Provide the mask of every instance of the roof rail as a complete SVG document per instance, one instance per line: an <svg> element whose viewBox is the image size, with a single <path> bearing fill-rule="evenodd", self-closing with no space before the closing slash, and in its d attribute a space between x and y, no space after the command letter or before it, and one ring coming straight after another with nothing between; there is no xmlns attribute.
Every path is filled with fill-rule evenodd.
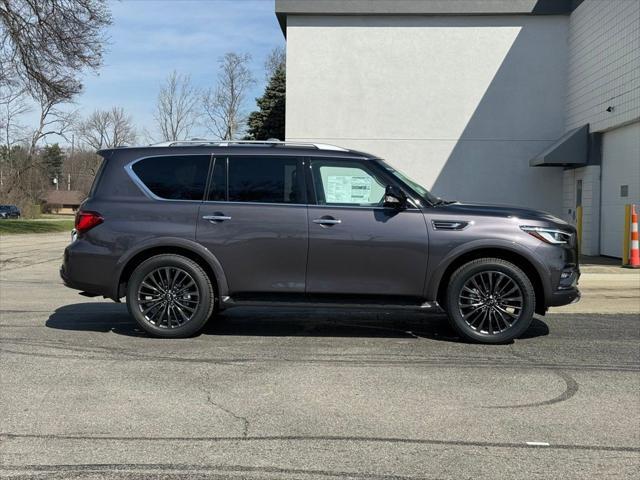
<svg viewBox="0 0 640 480"><path fill-rule="evenodd" d="M276 147L298 147L315 148L319 150L348 151L350 150L338 146L320 143L304 142L297 142L268 140L264 141L258 140L216 140L195 139L191 140L170 141L148 145L155 147L193 146L205 145L223 147L228 147L234 145L262 145Z"/></svg>

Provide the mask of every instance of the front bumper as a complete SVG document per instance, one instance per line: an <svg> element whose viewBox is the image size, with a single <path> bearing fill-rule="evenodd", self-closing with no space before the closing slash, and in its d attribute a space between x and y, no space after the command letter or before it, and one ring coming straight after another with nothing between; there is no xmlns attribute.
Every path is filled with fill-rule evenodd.
<svg viewBox="0 0 640 480"><path fill-rule="evenodd" d="M566 305L578 302L581 297L581 293L577 287L573 287L575 288L560 290L552 293L548 306L553 307Z"/></svg>

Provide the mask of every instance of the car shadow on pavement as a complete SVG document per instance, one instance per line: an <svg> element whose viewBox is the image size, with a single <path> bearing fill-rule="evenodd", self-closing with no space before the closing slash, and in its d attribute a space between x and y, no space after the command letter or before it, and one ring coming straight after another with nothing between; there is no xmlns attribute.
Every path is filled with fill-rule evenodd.
<svg viewBox="0 0 640 480"><path fill-rule="evenodd" d="M202 331L200 335L282 337L300 336L305 337L352 337L375 338L423 338L449 342L465 343L450 326L444 314L440 313L349 311L339 311L328 309L318 309L308 310L289 308L269 309L254 307L228 309L212 318ZM46 326L53 329L96 332L110 332L127 336L143 337L148 336L129 315L125 304L92 302L68 305L56 309L46 322ZM535 317L532 324L520 339L539 337L548 335L549 329L546 323Z"/></svg>

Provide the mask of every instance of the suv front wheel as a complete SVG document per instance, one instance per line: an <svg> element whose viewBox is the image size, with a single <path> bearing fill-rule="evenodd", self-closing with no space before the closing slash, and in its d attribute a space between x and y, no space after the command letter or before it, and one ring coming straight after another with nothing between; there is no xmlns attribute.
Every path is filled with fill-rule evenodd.
<svg viewBox="0 0 640 480"><path fill-rule="evenodd" d="M183 256L172 254L162 254L147 259L136 268L129 279L127 287L127 305L130 313L144 330L155 336L169 338L182 338L191 336L200 331L212 314L215 301L213 285L207 274L197 263Z"/></svg>
<svg viewBox="0 0 640 480"><path fill-rule="evenodd" d="M515 265L505 260L493 258L481 258L465 264L456 270L450 278L446 294L446 308L450 321L459 334L468 339L484 343L503 343L518 337L526 331L532 320L535 309L535 294L533 286L527 275Z"/></svg>

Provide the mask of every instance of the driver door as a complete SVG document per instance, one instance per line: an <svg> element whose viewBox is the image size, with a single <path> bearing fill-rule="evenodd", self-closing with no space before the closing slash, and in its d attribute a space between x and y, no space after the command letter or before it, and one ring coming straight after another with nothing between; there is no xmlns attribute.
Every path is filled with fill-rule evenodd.
<svg viewBox="0 0 640 480"><path fill-rule="evenodd" d="M383 202L386 185L396 184L367 160L335 159L312 159L308 170L308 183L313 185L313 193L308 210L309 232L309 247L306 283L306 293L311 294L336 294L423 297L428 254L428 235L424 216L420 210L409 204L404 208L384 207Z"/></svg>

